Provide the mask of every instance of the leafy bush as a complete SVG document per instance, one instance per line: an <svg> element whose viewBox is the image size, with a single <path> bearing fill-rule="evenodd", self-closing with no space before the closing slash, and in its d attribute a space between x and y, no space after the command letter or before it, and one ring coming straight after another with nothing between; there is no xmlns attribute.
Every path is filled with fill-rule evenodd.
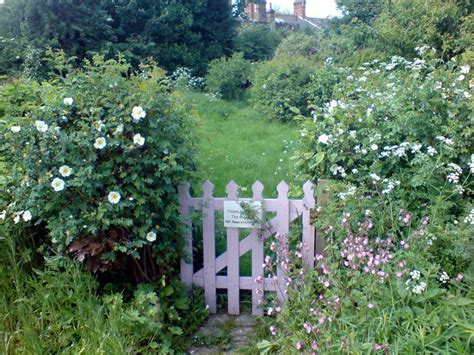
<svg viewBox="0 0 474 355"><path fill-rule="evenodd" d="M314 107L313 117L304 120L302 127L302 149L297 163L310 177L327 177L333 179L340 179L357 186L363 183L384 195L394 195L396 199L402 200L407 204L403 208L425 204L442 190L451 192L445 206L450 211L446 216L462 212L466 185L472 173L472 131L470 119L469 65L462 66L453 62L435 69L434 62L428 59L415 59L412 63L400 57L393 57L390 63L375 62L353 71L347 68L346 77L336 88L333 99L323 108ZM420 48L427 53L431 51L426 48Z"/></svg>
<svg viewBox="0 0 474 355"><path fill-rule="evenodd" d="M204 85L204 79L199 77L195 77L191 69L185 67L181 67L172 72L170 77L171 83L175 88L187 90L201 90Z"/></svg>
<svg viewBox="0 0 474 355"><path fill-rule="evenodd" d="M427 57L408 61L400 57L393 57L390 63L375 62L368 63L356 70L346 69L346 79L336 85L333 99L324 107L313 106L313 116L302 120L302 149L295 158L300 168L311 178L329 178L335 180L330 189L332 196L329 204L316 210L316 228L328 247L316 257L317 269L308 269L300 259L308 249L302 244L293 256L278 235L273 249L277 251L267 259L266 273L273 273L277 264L287 272L288 300L284 307L276 302L270 304L267 313L276 317L269 327L269 338L259 344L260 350L288 353L296 351L330 353L337 352L398 353L441 352L470 354L473 329L468 320L472 318L473 242L474 209L471 200L474 163L469 85L470 67L453 61L446 65L430 59L431 47L421 47Z"/></svg>
<svg viewBox="0 0 474 355"><path fill-rule="evenodd" d="M252 69L251 63L243 58L243 53L235 53L229 58L223 58L217 59L211 62L208 69L208 73L205 79L208 92L220 94L225 99L229 99L240 100L244 98L245 90L249 85L249 81Z"/></svg>
<svg viewBox="0 0 474 355"><path fill-rule="evenodd" d="M292 58L296 56L301 57L311 58L321 50L320 39L317 35L309 35L299 32L294 32L287 37L283 40L281 42L277 48L275 53L275 57L285 57Z"/></svg>
<svg viewBox="0 0 474 355"><path fill-rule="evenodd" d="M268 337L258 344L261 352L266 351L277 353L338 353L345 352L368 353L419 353L423 352L469 354L473 328L469 323L474 303L472 299L472 225L464 223L458 225L450 224L443 229L438 229L425 218L415 221L406 217L409 211L398 212L392 208L385 197L367 199L369 190L348 198L343 208L339 203L334 203L320 213L317 225L322 236L329 242L325 252L327 256L317 255L317 269L308 269L300 258L305 252L305 245L293 255L276 239L276 254L267 259L266 272L272 274L278 265L287 270L288 299L283 308L276 301L267 305L266 314L277 317L267 323ZM440 239L448 241L459 263L449 271L442 268L436 257L436 245ZM396 218L391 225L379 224L377 219L385 215L388 220L392 213Z"/></svg>
<svg viewBox="0 0 474 355"><path fill-rule="evenodd" d="M335 84L339 79L340 75L335 69L330 66L317 66L308 59L303 57L276 57L270 61L260 64L255 71L252 81L251 96L251 100L255 107L268 115L272 118L284 122L288 122L293 120L297 113L305 115L309 115L311 111L310 103L320 103L324 102L332 97L332 90Z"/></svg>
<svg viewBox="0 0 474 355"><path fill-rule="evenodd" d="M269 26L256 24L243 24L239 29L234 44L234 51L241 52L244 54L244 59L255 62L256 61L268 60L272 57L275 50L279 44L283 35L281 32L273 31Z"/></svg>
<svg viewBox="0 0 474 355"><path fill-rule="evenodd" d="M186 345L182 340L183 336L189 336L200 325L207 314L202 293L195 292L193 298L188 298L185 286L175 278L167 279L163 278L156 283L139 286L132 297L126 297L121 293L108 294L102 297L99 293L99 286L93 275L83 272L80 264L63 257L46 258L45 266L31 260L32 255L22 246L27 240L30 247L34 246L38 235L25 232L23 227L15 226L6 228L4 224L0 230L0 286L2 290L0 294L0 348L3 353L77 353L81 352L94 353L145 353L161 351L166 353L172 350L183 351Z"/></svg>
<svg viewBox="0 0 474 355"><path fill-rule="evenodd" d="M49 231L50 241L47 249L59 253L71 252L92 271L107 271L119 266L127 255L132 256L136 281L144 281L174 269L181 253L180 224L176 184L188 178L192 169L193 143L190 133L190 124L179 97L168 94L167 87L159 83L164 76L162 71L154 66L144 67L140 73L129 74L130 67L123 59L104 61L102 56L95 56L93 62L87 62L82 70L74 70L58 55L55 69L62 74L40 85L30 82L17 81L3 87L1 99L5 108L1 153L10 167L9 174L6 178L8 206L2 215L14 223L45 224Z"/></svg>

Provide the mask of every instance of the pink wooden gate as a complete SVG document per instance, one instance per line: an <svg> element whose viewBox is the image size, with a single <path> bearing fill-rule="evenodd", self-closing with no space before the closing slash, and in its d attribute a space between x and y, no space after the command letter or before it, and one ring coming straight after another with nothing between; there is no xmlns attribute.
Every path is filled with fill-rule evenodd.
<svg viewBox="0 0 474 355"><path fill-rule="evenodd" d="M277 270L277 281L270 278L264 278L264 283L257 283L253 281L264 273L264 239L272 234L279 234L286 237L289 233L290 223L300 216L302 217L302 241L310 248L305 260L309 267L313 267L316 248L320 254L323 247L322 240L316 237L314 228L311 224L310 211L315 207L314 186L309 180L303 186L304 198L299 200L288 198L288 185L282 181L277 187L278 197L274 199L264 199L263 194L264 185L258 181L252 185L253 198L238 198L238 186L233 180L226 186L227 198L213 198L214 185L207 180L202 187L203 194L201 198L191 197L189 193L189 183L179 186L181 213L189 230L185 237L185 251L186 257L181 262L181 279L189 288L196 285L204 288L206 303L209 307L211 313L216 313L216 289L227 289L228 297L228 314L235 315L240 314L240 290L252 290L252 314L261 316L262 312L258 302L264 291L276 291L281 302L285 300L283 274L281 269ZM276 212L276 217L265 223L267 227L263 230L255 228L247 237L239 241L239 229L232 227L226 228L227 240L227 251L216 258L215 235L215 211L222 211L225 200L232 200L242 202L261 201L265 212ZM203 211L203 268L195 272L193 267L192 252L192 228L190 216L190 208ZM239 270L240 264L239 257L252 250L252 276L240 276ZM216 275L227 266L227 276ZM318 185L324 185L326 181L321 180Z"/></svg>

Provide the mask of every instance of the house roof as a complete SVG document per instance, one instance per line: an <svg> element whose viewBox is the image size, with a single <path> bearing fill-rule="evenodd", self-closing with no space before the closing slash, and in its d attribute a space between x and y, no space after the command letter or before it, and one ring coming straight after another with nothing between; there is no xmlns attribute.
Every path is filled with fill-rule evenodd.
<svg viewBox="0 0 474 355"><path fill-rule="evenodd" d="M305 18L291 14L281 14L275 13L275 22L282 24L287 24L292 26L296 26L301 29L310 28L321 30L323 30L326 26L327 19L318 18L306 17Z"/></svg>

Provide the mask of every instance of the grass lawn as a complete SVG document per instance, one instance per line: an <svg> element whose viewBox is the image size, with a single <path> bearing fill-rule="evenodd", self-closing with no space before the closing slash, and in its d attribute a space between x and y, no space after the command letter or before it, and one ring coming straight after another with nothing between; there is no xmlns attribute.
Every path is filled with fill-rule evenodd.
<svg viewBox="0 0 474 355"><path fill-rule="evenodd" d="M224 196L226 184L233 179L242 189L241 196L251 196L251 186L256 180L260 180L265 186L264 195L268 197L276 195L275 188L280 181L284 180L289 183L294 181L291 166L290 158L293 154L298 134L297 126L270 121L262 114L253 110L248 103L227 102L223 100L211 98L201 93L186 93L187 101L198 114L198 122L197 130L200 138L198 158L196 163L199 176L199 185L208 179L215 185L214 196ZM200 186L194 186L195 193L200 193Z"/></svg>

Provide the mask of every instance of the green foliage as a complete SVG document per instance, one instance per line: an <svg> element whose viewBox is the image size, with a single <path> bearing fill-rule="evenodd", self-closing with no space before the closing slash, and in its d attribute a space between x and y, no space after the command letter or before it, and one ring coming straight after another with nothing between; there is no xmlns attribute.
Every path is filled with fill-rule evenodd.
<svg viewBox="0 0 474 355"><path fill-rule="evenodd" d="M272 30L268 27L270 26L247 23L241 26L235 39L234 50L238 52L242 52L244 55L244 59L255 62L256 61L269 60L273 55L282 38L282 32Z"/></svg>
<svg viewBox="0 0 474 355"><path fill-rule="evenodd" d="M32 261L20 243L38 237L17 229L1 227L0 232L0 284L2 291L0 295L0 348L3 353L137 353L183 351L186 345L181 338L192 334L207 315L202 293L194 292L194 298L188 298L184 287L176 278L166 282L165 279L155 285L142 285L138 287L133 298L125 301L122 294L111 294L104 297L98 295L98 284L91 274L83 272L79 264L60 257L48 258L44 267Z"/></svg>
<svg viewBox="0 0 474 355"><path fill-rule="evenodd" d="M306 58L299 56L283 56L273 58L272 60L258 65L253 77L252 82L253 86L250 90L251 100L255 108L262 111L272 118L284 122L288 122L293 120L297 114L310 115L311 109L308 105L309 102L319 103L323 102L332 96L332 88L338 80L339 74L329 66L321 67L317 67L313 62Z"/></svg>
<svg viewBox="0 0 474 355"><path fill-rule="evenodd" d="M336 86L333 100L323 108L314 107L313 117L304 120L302 127L302 149L297 164L311 177L324 177L343 180L358 185L364 183L383 194L394 194L408 206L418 206L428 202L441 191L445 191L449 197L446 203L445 217L459 213L464 205L463 190L470 188L472 158L472 119L468 88L469 66L463 66L454 62L434 68L434 62L426 58L410 62L400 57L393 57L390 63L375 62L353 71L346 70L346 79ZM431 49L425 48L419 49L429 55Z"/></svg>
<svg viewBox="0 0 474 355"><path fill-rule="evenodd" d="M11 46L0 48L3 59L0 63L0 74L10 71L26 60L22 54L27 44L42 51L49 47L64 50L68 56L75 56L80 61L85 58L90 58L95 53L105 54L109 58L120 52L136 67L150 57L154 57L161 66L171 71L181 66L190 67L203 74L209 61L230 53L236 25L231 13L231 8L227 0L182 0L170 2L166 1L128 0L121 1L103 0L90 0L78 2L62 0L44 2L21 0L7 0L5 4L0 4L0 36L10 39L14 37L19 44L12 54Z"/></svg>
<svg viewBox="0 0 474 355"><path fill-rule="evenodd" d="M245 93L245 89L250 85L249 81L252 73L252 63L244 59L243 53L234 53L231 57L216 59L210 63L207 75L205 79L207 91L214 94L218 94L225 99L243 100Z"/></svg>
<svg viewBox="0 0 474 355"><path fill-rule="evenodd" d="M305 34L301 32L294 32L284 39L282 41L279 45L275 53L275 57L284 57L291 58L296 56L301 57L311 58L321 50L320 38L316 35L311 35Z"/></svg>
<svg viewBox="0 0 474 355"><path fill-rule="evenodd" d="M398 221L388 226L390 215L399 213L388 204L385 197L367 199L367 190L346 199L343 204L333 201L318 217L317 227L327 239L326 257L320 258L316 269L306 269L297 257L290 257L288 299L280 314L274 304L266 311L277 316L266 325L271 332L259 344L260 351L275 353L292 353L296 350L305 353L317 350L322 353L356 352L361 353L421 353L425 352L469 354L473 330L471 321L474 303L472 299L472 226L448 224L441 230L423 220L407 224ZM437 237L457 236L450 241L452 252L461 263L449 271L443 269L436 257L437 250L430 243L434 229ZM371 208L369 214L365 212L367 207Z"/></svg>
<svg viewBox="0 0 474 355"><path fill-rule="evenodd" d="M415 47L427 45L436 49L442 58L450 58L460 50L460 48L456 48L455 39L459 38L463 12L462 7L453 2L438 2L434 1L428 2L421 0L412 1L404 0L393 2L389 5L385 6L384 10L376 20L374 24L375 29L378 35L378 42L382 50L386 50L393 55L399 55L412 58L416 55Z"/></svg>
<svg viewBox="0 0 474 355"><path fill-rule="evenodd" d="M167 86L162 84L163 71L152 65L145 67L140 72L129 75L130 66L123 59L104 61L103 57L96 56L81 69L74 70L58 54L55 64L57 72L63 74L40 85L30 81L16 81L3 87L1 99L5 112L3 116L1 153L10 167L6 182L8 196L6 213L8 221L46 225L49 232L48 248L58 253L72 252L91 269L105 271L117 265L126 254L138 259L141 247L148 246L153 250L153 258L163 274L173 269L180 257L181 240L179 236L180 224L176 187L177 183L188 179L192 170L193 142L190 132L191 126L183 104L178 95L169 95Z"/></svg>
<svg viewBox="0 0 474 355"><path fill-rule="evenodd" d="M379 15L383 8L384 4L384 0L336 0L336 3L339 9L341 9L344 15L346 21L361 21L365 23L370 23L373 19Z"/></svg>

